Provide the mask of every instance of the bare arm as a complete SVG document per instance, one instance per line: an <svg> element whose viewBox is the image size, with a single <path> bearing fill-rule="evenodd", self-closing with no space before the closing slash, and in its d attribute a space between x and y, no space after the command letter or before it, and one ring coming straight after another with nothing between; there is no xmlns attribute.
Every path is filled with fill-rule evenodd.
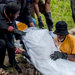
<svg viewBox="0 0 75 75"><path fill-rule="evenodd" d="M40 13L38 4L39 2L39 0L34 0L34 4L35 12L38 18L40 17Z"/></svg>
<svg viewBox="0 0 75 75"><path fill-rule="evenodd" d="M67 59L71 61L75 61L75 54L73 55L68 55Z"/></svg>
<svg viewBox="0 0 75 75"><path fill-rule="evenodd" d="M50 12L50 1L52 0L45 0L45 9L46 13Z"/></svg>

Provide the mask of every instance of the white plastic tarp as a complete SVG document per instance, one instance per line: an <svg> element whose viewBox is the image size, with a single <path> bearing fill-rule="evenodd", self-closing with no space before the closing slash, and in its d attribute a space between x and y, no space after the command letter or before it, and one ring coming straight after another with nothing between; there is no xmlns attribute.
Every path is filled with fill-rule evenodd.
<svg viewBox="0 0 75 75"><path fill-rule="evenodd" d="M36 69L37 69L44 75L75 75L75 62L69 61L70 60L59 59L55 61L51 60L50 55L51 54L55 51L57 51L57 49L54 44L54 42L51 36L50 35L48 30L46 29L40 29L34 28L30 28L26 30L27 33L24 37L23 35L23 40L25 44L27 51L27 52L29 55L31 59L32 64L34 65Z"/></svg>

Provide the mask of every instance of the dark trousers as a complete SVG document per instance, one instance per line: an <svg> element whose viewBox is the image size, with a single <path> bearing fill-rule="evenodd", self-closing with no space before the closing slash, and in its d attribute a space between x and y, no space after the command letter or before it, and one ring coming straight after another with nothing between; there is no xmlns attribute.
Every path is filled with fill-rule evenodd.
<svg viewBox="0 0 75 75"><path fill-rule="evenodd" d="M6 51L6 42L2 39L0 39L0 65L3 65L4 64L4 60Z"/></svg>
<svg viewBox="0 0 75 75"><path fill-rule="evenodd" d="M6 52L6 48L8 52L9 62L11 65L17 64L16 63L15 57L15 53L14 46L12 49L9 45L8 47L5 41L6 40L1 39L0 40L0 65L3 65L4 64L4 60Z"/></svg>
<svg viewBox="0 0 75 75"><path fill-rule="evenodd" d="M75 0L71 0L71 4L72 14L72 16L75 23Z"/></svg>
<svg viewBox="0 0 75 75"><path fill-rule="evenodd" d="M15 59L15 52L14 48L7 48L9 60L9 62L12 66L16 64L17 63Z"/></svg>

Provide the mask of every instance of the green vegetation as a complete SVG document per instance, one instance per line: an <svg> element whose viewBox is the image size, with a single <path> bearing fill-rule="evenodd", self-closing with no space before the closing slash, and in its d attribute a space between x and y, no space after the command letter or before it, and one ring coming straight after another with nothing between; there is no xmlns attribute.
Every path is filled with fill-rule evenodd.
<svg viewBox="0 0 75 75"><path fill-rule="evenodd" d="M70 5L70 0L51 0L51 6L50 4L51 8L52 19L54 23L54 25L55 25L57 21L63 20L64 21L68 24L68 29L70 29L74 27L75 27L75 25L72 18L71 6ZM42 16L41 14L44 25L44 28L47 28L45 19L43 15ZM54 31L54 28L53 29Z"/></svg>

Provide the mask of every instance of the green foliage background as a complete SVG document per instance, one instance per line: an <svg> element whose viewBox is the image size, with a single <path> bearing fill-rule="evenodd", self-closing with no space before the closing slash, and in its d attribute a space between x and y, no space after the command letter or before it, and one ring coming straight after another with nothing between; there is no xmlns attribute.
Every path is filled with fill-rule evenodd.
<svg viewBox="0 0 75 75"><path fill-rule="evenodd" d="M65 21L68 25L68 29L73 29L71 28L75 27L75 25L72 18L72 14L71 9L70 0L51 0L50 6L51 8L52 19L54 23L55 26L56 22L61 20ZM44 16L41 14L44 25L44 28L47 28L46 22ZM53 31L55 28L54 26ZM38 23L38 22L37 21L37 23Z"/></svg>

